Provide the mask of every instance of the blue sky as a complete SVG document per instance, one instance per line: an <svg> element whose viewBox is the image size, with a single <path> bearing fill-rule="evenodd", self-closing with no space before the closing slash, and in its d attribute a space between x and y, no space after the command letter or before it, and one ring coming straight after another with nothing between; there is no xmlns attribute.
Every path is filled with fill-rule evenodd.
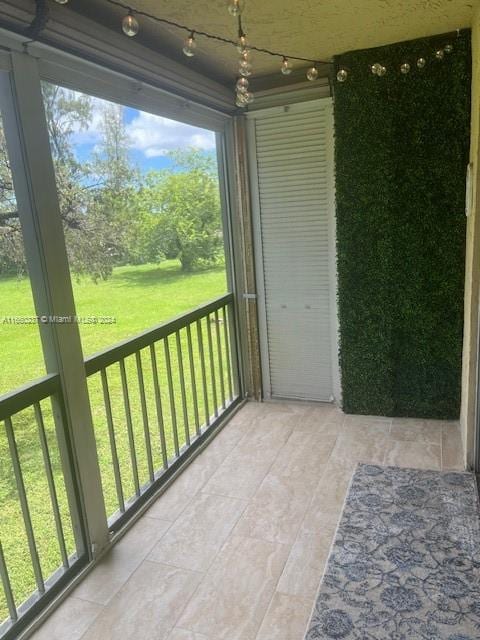
<svg viewBox="0 0 480 640"><path fill-rule="evenodd" d="M122 107L122 115L130 143L130 152L132 161L144 172L172 167L172 163L166 154L173 149L195 147L199 148L207 153L213 153L215 149L215 136L213 132L127 107ZM101 138L100 127L103 106L108 103L97 98L92 98L92 117L88 129L74 132L72 140L77 158L81 161L87 161Z"/></svg>

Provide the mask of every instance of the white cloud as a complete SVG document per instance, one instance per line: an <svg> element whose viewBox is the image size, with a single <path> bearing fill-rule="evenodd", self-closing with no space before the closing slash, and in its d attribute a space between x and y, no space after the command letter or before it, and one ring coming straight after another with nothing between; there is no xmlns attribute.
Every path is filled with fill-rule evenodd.
<svg viewBox="0 0 480 640"><path fill-rule="evenodd" d="M203 129L144 112L138 111L137 115L126 126L132 149L139 151L147 158L153 158L167 155L170 150L181 148L195 147L203 150L215 150L215 133ZM88 129L82 129L78 126L73 129L72 142L77 145L98 145L101 139L101 128L103 109L108 102L97 98L92 98L91 105L91 114Z"/></svg>
<svg viewBox="0 0 480 640"><path fill-rule="evenodd" d="M133 148L142 152L149 158L166 155L171 150L179 148L197 147L203 150L215 150L215 133L196 127L173 121L166 118L142 112L139 112L137 116L126 126Z"/></svg>
<svg viewBox="0 0 480 640"><path fill-rule="evenodd" d="M143 152L146 158L152 158L156 157L165 156L168 154L169 150L166 148L152 146L143 150Z"/></svg>

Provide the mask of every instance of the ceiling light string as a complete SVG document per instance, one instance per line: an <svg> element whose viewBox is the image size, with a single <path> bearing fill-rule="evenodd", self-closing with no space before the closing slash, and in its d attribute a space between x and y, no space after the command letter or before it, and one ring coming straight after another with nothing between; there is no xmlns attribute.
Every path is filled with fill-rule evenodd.
<svg viewBox="0 0 480 640"><path fill-rule="evenodd" d="M309 63L311 66L306 73L306 77L310 82L315 80L319 77L318 64L332 65L332 60L318 60L297 56L293 56L277 51L262 47L258 47L247 42L247 37L242 25L242 16L245 6L245 0L227 0L228 13L238 20L238 39L235 40L201 30L193 29L189 26L167 18L162 18L142 10L137 9L120 0L104 0L109 4L127 11L122 20L122 31L129 37L134 37L139 33L140 27L138 18L145 18L154 22L176 28L188 32L182 51L188 57L192 57L196 54L197 45L196 36L199 36L236 47L240 54L238 77L236 83L236 105L244 107L252 102L254 98L249 88L248 78L252 73L252 66L250 56L252 51L281 59L280 72L284 75L289 75L293 69L293 61ZM69 0L54 0L59 4L65 5Z"/></svg>
<svg viewBox="0 0 480 640"><path fill-rule="evenodd" d="M238 41L219 35L197 29L193 29L189 26L170 19L158 17L145 11L139 10L134 8L120 0L105 0L107 3L125 10L132 15L146 18L152 21L174 27L189 33L194 31L196 35L221 42L227 44L238 46ZM323 60L290 55L270 49L249 44L248 48L253 51L276 57L283 59L293 60L318 65L323 64L328 65L332 64L332 60ZM229 10L234 17L240 17L243 10L234 14ZM244 2L237 1L238 7L244 7Z"/></svg>
<svg viewBox="0 0 480 640"><path fill-rule="evenodd" d="M442 47L436 48L430 55L427 53L420 57L416 57L410 61L406 60L399 65L398 69L402 75L406 76L416 70L419 72L426 70L432 62L437 63L444 61L446 57L454 52L454 46L450 41ZM387 66L379 62L367 66L373 76L382 78L387 75L388 70ZM338 83L345 83L348 79L351 73L349 69L345 67L340 67L337 72L336 77ZM456 29L456 34L457 40L460 36L460 29ZM453 33L449 34L453 37Z"/></svg>
<svg viewBox="0 0 480 640"><path fill-rule="evenodd" d="M237 106L245 107L253 101L254 97L249 88L249 82L248 77L252 75L251 52L256 52L275 57L281 58L280 72L284 75L289 75L293 70L292 60L311 64L306 73L307 80L314 82L319 76L318 65L333 65L332 60L322 60L288 55L281 52L249 44L243 28L241 17L245 7L245 0L227 0L228 13L238 20L238 39L234 40L226 37L200 30L194 29L186 25L170 19L159 17L142 10L136 9L121 0L104 0L109 4L127 11L122 20L122 30L128 37L134 37L139 33L140 27L137 17L142 17L157 23L166 25L188 32L183 48L183 53L188 57L194 57L197 45L195 36L199 36L236 47L240 54L238 76L236 82L236 102ZM412 63L405 61L400 65L399 70L402 75L409 75L413 69L422 70L428 65L429 60L427 56L422 56ZM449 43L434 52L434 60L442 62L454 49L453 45ZM377 62L368 66L373 76L382 77L387 75L387 67L383 64ZM351 72L348 68L342 67L336 73L336 81L343 84L349 79ZM55 0L59 5L66 5L70 0ZM460 37L460 29L456 29L456 36Z"/></svg>
<svg viewBox="0 0 480 640"><path fill-rule="evenodd" d="M237 49L240 54L239 67L238 72L239 76L236 81L236 98L235 103L237 107L245 108L254 101L254 94L249 90L249 82L248 78L252 73L252 65L250 61L250 52L248 46L246 33L244 31L241 17L242 5L239 0L234 0L228 4L229 13L238 19L238 34Z"/></svg>

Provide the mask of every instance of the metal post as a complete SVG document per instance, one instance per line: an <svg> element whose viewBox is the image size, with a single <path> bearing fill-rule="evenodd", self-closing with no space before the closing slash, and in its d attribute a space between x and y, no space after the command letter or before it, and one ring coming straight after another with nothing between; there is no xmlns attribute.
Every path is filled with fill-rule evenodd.
<svg viewBox="0 0 480 640"><path fill-rule="evenodd" d="M225 136L225 155L227 160L225 171L226 181L229 191L229 201L231 212L231 223L233 244L234 272L236 283L235 290L236 294L235 307L238 324L238 343L237 347L244 387L243 391L250 397L260 400L262 396L260 353L256 299L252 298L242 298L243 294L256 292L255 266L253 251L253 237L246 143L245 119L242 115L234 118L226 127ZM242 376L240 376L240 386L242 386Z"/></svg>
<svg viewBox="0 0 480 640"><path fill-rule="evenodd" d="M233 195L236 183L233 178L233 168L235 162L233 130L231 123L222 134L217 133L216 139L217 145L217 160L219 177L224 245L227 269L227 282L229 290L233 293L236 302L241 297L247 286L244 281L243 256L243 245L240 237L240 230L238 209L235 205ZM247 334L243 316L240 322L238 303L235 303L229 315L232 362L232 369L235 391L240 395L247 391L247 385L244 378L249 378L250 374L245 374L249 368L248 359L246 353Z"/></svg>
<svg viewBox="0 0 480 640"><path fill-rule="evenodd" d="M0 103L16 195L35 307L38 316L76 316L75 308L57 192L41 89L41 84L36 60L25 53L12 53L12 73L0 75ZM110 539L105 508L79 330L76 322L57 324L49 321L39 325L47 372L59 372L63 396L54 402L54 412L60 451L78 552L83 553L87 541L90 557L108 545Z"/></svg>

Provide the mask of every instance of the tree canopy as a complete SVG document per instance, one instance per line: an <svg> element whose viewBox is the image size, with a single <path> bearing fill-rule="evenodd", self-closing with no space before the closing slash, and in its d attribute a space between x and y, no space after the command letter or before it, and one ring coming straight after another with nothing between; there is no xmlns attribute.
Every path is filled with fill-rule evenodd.
<svg viewBox="0 0 480 640"><path fill-rule="evenodd" d="M46 118L56 176L57 189L70 266L73 273L89 275L95 280L108 278L116 265L159 262L166 258L179 258L184 270L188 271L219 261L222 251L222 230L216 161L213 156L196 148L180 149L170 152L171 168L143 173L132 160L131 143L124 120L122 107L62 88L44 82L43 89ZM0 125L0 274L25 273L26 267L19 219L3 130ZM99 138L87 159L79 158L74 137L87 131L93 118L97 118L97 134Z"/></svg>

